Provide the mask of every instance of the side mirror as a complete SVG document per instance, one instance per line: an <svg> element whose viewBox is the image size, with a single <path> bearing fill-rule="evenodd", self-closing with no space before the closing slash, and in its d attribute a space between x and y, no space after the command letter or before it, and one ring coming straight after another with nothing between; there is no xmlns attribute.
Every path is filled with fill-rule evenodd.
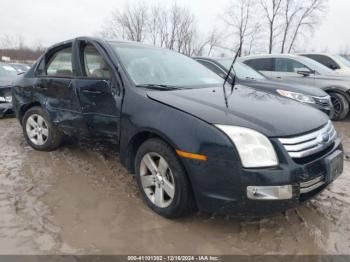
<svg viewBox="0 0 350 262"><path fill-rule="evenodd" d="M306 77L311 76L309 75L316 73L314 71L304 70L299 70L298 69L297 74L303 75L302 76Z"/></svg>
<svg viewBox="0 0 350 262"><path fill-rule="evenodd" d="M339 69L338 66L337 66L333 64L329 65L329 68L333 70Z"/></svg>

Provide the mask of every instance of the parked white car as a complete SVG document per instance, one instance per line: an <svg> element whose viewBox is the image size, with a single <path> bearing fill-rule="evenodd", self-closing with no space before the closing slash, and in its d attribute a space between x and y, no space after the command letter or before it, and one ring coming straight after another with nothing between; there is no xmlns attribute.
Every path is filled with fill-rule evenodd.
<svg viewBox="0 0 350 262"><path fill-rule="evenodd" d="M339 55L324 54L306 53L304 54L299 54L301 55L309 58L314 60L343 75L350 76L350 61L343 57Z"/></svg>

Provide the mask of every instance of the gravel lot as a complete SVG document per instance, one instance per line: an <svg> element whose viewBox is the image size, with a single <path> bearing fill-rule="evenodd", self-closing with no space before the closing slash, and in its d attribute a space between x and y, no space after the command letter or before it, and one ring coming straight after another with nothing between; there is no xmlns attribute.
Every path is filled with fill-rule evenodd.
<svg viewBox="0 0 350 262"><path fill-rule="evenodd" d="M164 219L154 214L143 203L138 192L135 181L119 163L117 152L108 146L67 143L57 151L48 153L34 151L25 143L20 126L15 119L2 119L0 126L0 254L185 254L346 254L350 254L350 163L345 161L345 172L333 185L314 200L294 210L290 210L283 214L257 219L241 219L225 217L215 217L205 214L196 214L189 218L173 221ZM350 121L335 124L342 137L346 151L350 153Z"/></svg>

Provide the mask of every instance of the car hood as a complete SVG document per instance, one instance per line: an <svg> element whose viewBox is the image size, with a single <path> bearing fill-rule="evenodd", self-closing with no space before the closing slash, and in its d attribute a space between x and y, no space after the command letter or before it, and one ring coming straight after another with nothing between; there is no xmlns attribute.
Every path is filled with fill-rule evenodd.
<svg viewBox="0 0 350 262"><path fill-rule="evenodd" d="M278 89L285 90L292 92L300 93L311 96L315 96L320 97L327 96L327 93L321 89L311 86L301 84L291 81L281 80L277 80L265 79L263 80L241 80L241 83L247 86L251 87L267 92L271 92L276 93L277 88Z"/></svg>
<svg viewBox="0 0 350 262"><path fill-rule="evenodd" d="M185 112L211 124L231 125L249 128L259 131L269 137L282 137L298 135L312 131L326 124L329 120L327 116L318 110L294 101L246 87L238 84L232 94L230 88L227 88L227 104L225 103L223 87L165 91L148 91L147 96L151 99Z"/></svg>
<svg viewBox="0 0 350 262"><path fill-rule="evenodd" d="M16 76L12 77L0 77L0 87L5 87L12 86L14 83L19 77L20 76Z"/></svg>

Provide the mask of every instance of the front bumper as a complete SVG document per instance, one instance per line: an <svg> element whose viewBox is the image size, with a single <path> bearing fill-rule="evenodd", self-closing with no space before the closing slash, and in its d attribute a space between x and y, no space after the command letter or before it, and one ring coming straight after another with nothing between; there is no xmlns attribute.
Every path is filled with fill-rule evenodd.
<svg viewBox="0 0 350 262"><path fill-rule="evenodd" d="M277 168L254 169L243 169L239 162L221 161L217 159L209 160L205 163L196 163L192 161L188 161L185 165L190 171L190 177L193 187L199 210L206 212L236 216L259 216L282 212L295 207L312 198L321 192L337 178L329 179L329 168L327 163L327 159L334 154L343 152L341 141L337 138L331 146L314 157L309 159L303 163L298 163L289 157L288 153L283 150L278 150L280 164ZM253 199L254 192L258 195L266 199ZM277 148L279 145L277 141L272 141ZM278 199L278 195L282 196Z"/></svg>
<svg viewBox="0 0 350 262"><path fill-rule="evenodd" d="M3 118L9 116L13 116L14 114L13 107L11 102L12 101L5 99L9 97L11 98L12 96L11 91L11 87L0 87L0 118Z"/></svg>
<svg viewBox="0 0 350 262"><path fill-rule="evenodd" d="M0 118L2 118L12 116L14 115L13 106L12 108L12 103L0 103Z"/></svg>
<svg viewBox="0 0 350 262"><path fill-rule="evenodd" d="M311 106L319 110L328 115L330 119L332 119L334 115L334 109L332 105L325 105L327 106L316 104L315 104L311 105Z"/></svg>

